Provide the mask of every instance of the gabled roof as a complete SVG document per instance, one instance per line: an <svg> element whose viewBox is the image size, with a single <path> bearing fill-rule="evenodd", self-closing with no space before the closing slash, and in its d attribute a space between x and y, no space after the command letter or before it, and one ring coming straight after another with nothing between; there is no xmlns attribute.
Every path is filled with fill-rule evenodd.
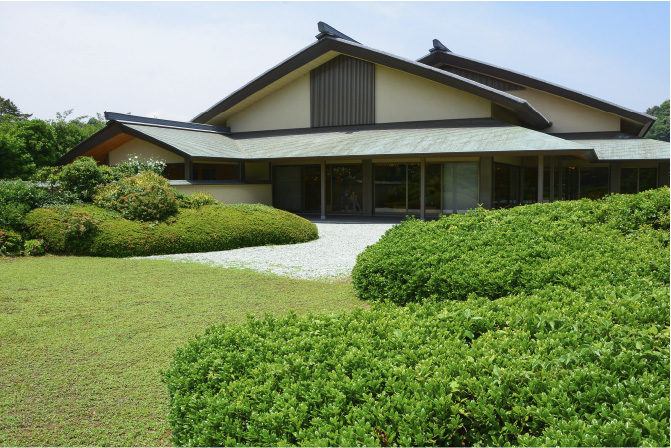
<svg viewBox="0 0 671 448"><path fill-rule="evenodd" d="M304 67L316 62L323 63L330 53L334 58L338 53L403 71L479 96L514 112L522 122L535 129L544 129L552 125L544 116L525 100L460 76L417 62L374 49L352 41L336 37L332 34L323 33L320 39L259 76L217 103L191 120L195 123L206 123L244 101L263 89L268 87Z"/></svg>
<svg viewBox="0 0 671 448"><path fill-rule="evenodd" d="M445 65L482 74L549 93L602 111L611 113L635 122L640 125L637 132L640 137L644 135L657 117L634 111L599 98L527 75L480 61L456 54L450 51L437 48L434 42L434 48L428 53L417 61L434 67L439 67Z"/></svg>
<svg viewBox="0 0 671 448"><path fill-rule="evenodd" d="M229 134L176 126L158 126L154 124L111 122L107 126L119 133L132 136L156 145L188 159L209 160L252 160L367 157L404 156L418 157L423 155L452 154L475 156L499 154L534 155L549 151L588 157L594 157L593 151L584 145L525 128L507 124L486 117L485 119L445 120L418 122L263 131ZM67 163L75 158L95 149L95 146L80 145L77 150L69 152L68 160L60 160L59 163Z"/></svg>
<svg viewBox="0 0 671 448"><path fill-rule="evenodd" d="M179 133L180 136L187 135L196 140L199 147L207 147L203 140L208 138L215 139L219 135L225 135L230 133L230 128L209 125L160 119L110 112L105 112L105 117L108 121L106 127L96 133L70 150L56 161L56 165L61 165L69 163L86 154L92 155L91 151L95 148L107 146L107 149L111 149L130 140L134 137L144 140L185 157L190 157L189 152L184 152L160 139L156 139L152 130L157 128L176 131L184 131L188 134Z"/></svg>

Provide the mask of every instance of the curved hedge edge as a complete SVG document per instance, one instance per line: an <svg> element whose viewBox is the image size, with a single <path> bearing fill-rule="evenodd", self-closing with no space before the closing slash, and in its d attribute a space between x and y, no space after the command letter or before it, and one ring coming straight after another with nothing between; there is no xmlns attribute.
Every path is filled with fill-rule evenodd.
<svg viewBox="0 0 671 448"><path fill-rule="evenodd" d="M352 283L360 299L379 301L390 300L400 305L439 297L444 300L464 300L472 293L494 299L508 295L536 290L550 284L575 288L588 284L626 284L634 274L659 284L668 281L669 188L663 188L634 195L613 195L598 201L584 200L530 205L504 210L481 210L465 215L454 215L429 222L408 220L392 228L376 243L368 247L359 255L352 273Z"/></svg>
<svg viewBox="0 0 671 448"><path fill-rule="evenodd" d="M124 257L216 251L255 246L291 244L311 241L318 237L316 225L296 215L267 206L250 204L230 205L204 205L196 209L182 209L173 217L164 222L141 222L126 220L118 214L90 205L33 210L25 219L32 236L45 239L53 252L108 257ZM69 226L78 213L80 220L96 221L88 233L73 236Z"/></svg>

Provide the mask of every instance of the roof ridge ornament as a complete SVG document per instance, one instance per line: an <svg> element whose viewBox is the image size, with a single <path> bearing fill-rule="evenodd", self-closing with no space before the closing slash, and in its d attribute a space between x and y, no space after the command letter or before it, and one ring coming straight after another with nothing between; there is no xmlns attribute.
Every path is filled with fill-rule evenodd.
<svg viewBox="0 0 671 448"><path fill-rule="evenodd" d="M318 24L318 30L320 33L315 37L319 40L329 36L351 41L355 43L360 44L361 43L357 41L348 36L325 23L320 21Z"/></svg>
<svg viewBox="0 0 671 448"><path fill-rule="evenodd" d="M447 52L451 53L451 50L450 50L437 39L433 39L433 46L434 47L429 50L430 53L433 53L437 51Z"/></svg>

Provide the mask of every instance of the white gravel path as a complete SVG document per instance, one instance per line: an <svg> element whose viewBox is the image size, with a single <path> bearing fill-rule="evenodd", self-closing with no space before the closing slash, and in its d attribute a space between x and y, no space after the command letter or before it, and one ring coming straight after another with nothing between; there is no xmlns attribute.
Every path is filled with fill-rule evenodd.
<svg viewBox="0 0 671 448"><path fill-rule="evenodd" d="M146 257L141 258L158 259L185 262L197 262L215 266L238 268L243 268L295 278L314 279L336 279L349 276L355 264L357 255L370 245L376 242L394 224L342 223L321 223L317 223L319 238L313 242L289 245L254 247L214 252L165 255Z"/></svg>

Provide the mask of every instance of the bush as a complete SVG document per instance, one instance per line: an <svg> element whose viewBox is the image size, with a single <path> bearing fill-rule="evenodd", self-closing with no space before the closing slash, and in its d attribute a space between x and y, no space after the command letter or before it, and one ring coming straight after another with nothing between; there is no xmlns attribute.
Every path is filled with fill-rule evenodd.
<svg viewBox="0 0 671 448"><path fill-rule="evenodd" d="M106 165L99 165L92 157L80 157L72 163L64 166L56 173L54 181L59 184L60 192L64 194L70 195L78 200L85 202L90 202L97 186L104 185L118 179L122 176Z"/></svg>
<svg viewBox="0 0 671 448"><path fill-rule="evenodd" d="M94 203L100 207L120 212L126 219L142 221L162 221L176 213L178 209L178 202L173 190L169 185L168 180L151 171L144 171L140 174L105 185L97 187L93 199Z"/></svg>
<svg viewBox="0 0 671 448"><path fill-rule="evenodd" d="M0 229L0 255L15 255L20 254L23 248L22 237L20 233L9 230L4 230Z"/></svg>
<svg viewBox="0 0 671 448"><path fill-rule="evenodd" d="M52 252L80 253L94 256L115 257L140 256L225 250L251 246L289 244L310 241L318 237L315 224L293 214L266 206L245 204L235 205L217 205L203 206L199 209L183 209L165 222L142 222L125 219L120 214L89 205L37 209L28 214L26 222L32 236L43 238L48 243ZM89 239L81 240L86 243L75 246L66 236L68 223L77 215L95 223L96 229L86 233Z"/></svg>
<svg viewBox="0 0 671 448"><path fill-rule="evenodd" d="M27 255L36 256L44 255L47 251L47 246L43 239L30 239L25 242L24 246L25 248L25 252Z"/></svg>
<svg viewBox="0 0 671 448"><path fill-rule="evenodd" d="M62 232L65 239L65 244L72 253L86 253L92 242L92 239L98 230L98 226L100 219L87 211L74 209L65 215L64 227Z"/></svg>
<svg viewBox="0 0 671 448"><path fill-rule="evenodd" d="M51 202L51 198L48 192L41 189L33 182L17 180L0 180L0 228L11 229L21 231L25 229L24 220L25 215L32 209L46 205Z"/></svg>
<svg viewBox="0 0 671 448"><path fill-rule="evenodd" d="M199 191L195 192L188 196L191 208L199 208L208 205L214 205L219 203L209 192Z"/></svg>
<svg viewBox="0 0 671 448"><path fill-rule="evenodd" d="M176 352L168 370L162 373L169 393L169 420L175 445L182 446L539 446L669 446L669 288L643 282L629 288L606 286L575 291L564 287L547 287L532 294L514 295L494 301L473 296L464 302L432 302L400 308L390 304L374 304L371 310L331 316L249 318L245 326L214 326Z"/></svg>
<svg viewBox="0 0 671 448"><path fill-rule="evenodd" d="M587 285L606 283L625 286L635 276L658 282L669 279L668 249L668 242L669 190L666 188L637 195L615 195L599 201L588 200L523 206L508 210L478 211L465 215L454 215L431 222L409 220L391 229L376 243L360 254L352 274L353 284L360 298L380 301L389 300L401 304L435 298L441 300L465 300L470 293L494 299L512 294L528 293L551 284L575 289Z"/></svg>

